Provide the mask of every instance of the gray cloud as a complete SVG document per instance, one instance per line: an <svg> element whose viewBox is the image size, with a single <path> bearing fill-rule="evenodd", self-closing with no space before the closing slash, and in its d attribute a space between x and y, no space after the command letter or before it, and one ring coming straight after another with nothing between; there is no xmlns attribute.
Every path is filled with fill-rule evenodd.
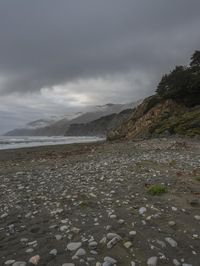
<svg viewBox="0 0 200 266"><path fill-rule="evenodd" d="M199 14L200 2L196 0L122 0L66 0L36 0L32 1L22 0L15 1L9 0L0 0L0 92L1 96L0 105L4 98L17 92L22 94L29 93L36 94L47 103L51 104L40 91L46 87L50 96L55 91L53 87L58 86L63 87L63 94L69 93L69 98L66 102L66 106L70 103L75 94L83 94L91 99L94 103L112 101L117 102L137 99L152 93L161 75L170 70L176 64L185 64L194 50L200 48L200 18ZM101 87L93 85L100 79L105 81ZM121 87L114 88L115 82L119 80ZM31 99L36 105L35 97ZM73 82L74 86L68 85ZM89 82L90 86L85 86Z"/></svg>
<svg viewBox="0 0 200 266"><path fill-rule="evenodd" d="M1 89L5 92L15 91L28 91L39 90L43 87L51 86L82 78L97 77L118 72L125 72L131 69L158 73L160 69L186 58L200 43L199 34L200 19L199 15L200 5L199 1L178 0L174 1L154 0L146 1L122 0L100 1L95 0L75 1L54 0L30 1L24 0L8 1L0 1L0 32L1 36L0 49L0 73L5 80Z"/></svg>

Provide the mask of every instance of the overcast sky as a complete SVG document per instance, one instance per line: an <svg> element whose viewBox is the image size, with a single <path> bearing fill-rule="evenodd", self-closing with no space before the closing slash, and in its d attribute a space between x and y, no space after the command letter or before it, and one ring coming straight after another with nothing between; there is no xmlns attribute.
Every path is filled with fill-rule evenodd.
<svg viewBox="0 0 200 266"><path fill-rule="evenodd" d="M177 65L187 63L194 50L200 50L200 0L194 0L45 0L0 0L0 133L22 125L26 122L34 119L78 111L88 105L104 104L109 102L118 103L132 102L152 94L161 76Z"/></svg>

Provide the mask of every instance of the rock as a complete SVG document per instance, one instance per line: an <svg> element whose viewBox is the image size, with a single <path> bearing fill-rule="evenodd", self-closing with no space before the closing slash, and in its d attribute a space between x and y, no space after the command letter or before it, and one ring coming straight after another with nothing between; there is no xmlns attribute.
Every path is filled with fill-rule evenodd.
<svg viewBox="0 0 200 266"><path fill-rule="evenodd" d="M170 221L168 222L169 226L174 226L176 223L174 221Z"/></svg>
<svg viewBox="0 0 200 266"><path fill-rule="evenodd" d="M90 241L92 242L89 242L89 248L92 249L96 249L98 244L98 243L94 241Z"/></svg>
<svg viewBox="0 0 200 266"><path fill-rule="evenodd" d="M110 264L112 263L105 261L107 262L104 262L102 266L112 266L114 264Z"/></svg>
<svg viewBox="0 0 200 266"><path fill-rule="evenodd" d="M155 256L151 257L147 260L147 265L150 266L156 266L157 264L158 258Z"/></svg>
<svg viewBox="0 0 200 266"><path fill-rule="evenodd" d="M129 248L133 245L132 244L130 241L128 241L124 243L124 247L128 249Z"/></svg>
<svg viewBox="0 0 200 266"><path fill-rule="evenodd" d="M34 265L38 265L38 264L40 260L40 256L38 255L36 255L34 256L29 259L29 263L32 263Z"/></svg>
<svg viewBox="0 0 200 266"><path fill-rule="evenodd" d="M51 255L56 256L57 254L57 250L56 249L52 249L49 253Z"/></svg>
<svg viewBox="0 0 200 266"><path fill-rule="evenodd" d="M76 250L82 246L82 243L80 242L72 242L67 245L67 249L71 251L75 251Z"/></svg>
<svg viewBox="0 0 200 266"><path fill-rule="evenodd" d="M195 215L194 218L199 221L200 221L200 215Z"/></svg>
<svg viewBox="0 0 200 266"><path fill-rule="evenodd" d="M143 215L147 210L145 207L141 207L139 210L139 214Z"/></svg>
<svg viewBox="0 0 200 266"><path fill-rule="evenodd" d="M100 244L105 245L107 240L106 236L105 238L104 236L99 242Z"/></svg>
<svg viewBox="0 0 200 266"><path fill-rule="evenodd" d="M123 224L126 222L122 219L121 219L117 221L119 222L118 223L122 225Z"/></svg>
<svg viewBox="0 0 200 266"><path fill-rule="evenodd" d="M12 266L26 266L27 264L28 263L21 261L17 261L19 262L15 262Z"/></svg>
<svg viewBox="0 0 200 266"><path fill-rule="evenodd" d="M35 251L34 250L33 248L28 248L25 252L27 253L31 253Z"/></svg>
<svg viewBox="0 0 200 266"><path fill-rule="evenodd" d="M107 244L107 248L110 249L122 239L118 237L114 237L114 238L110 240Z"/></svg>
<svg viewBox="0 0 200 266"><path fill-rule="evenodd" d="M2 219L7 217L8 215L9 214L5 213L1 215L0 218Z"/></svg>
<svg viewBox="0 0 200 266"><path fill-rule="evenodd" d="M192 264L183 263L182 266L192 266Z"/></svg>
<svg viewBox="0 0 200 266"><path fill-rule="evenodd" d="M116 219L118 217L114 214L112 214L112 216L111 214L109 218L112 219Z"/></svg>
<svg viewBox="0 0 200 266"><path fill-rule="evenodd" d="M55 235L56 240L58 240L58 241L62 239L62 235Z"/></svg>
<svg viewBox="0 0 200 266"><path fill-rule="evenodd" d="M170 247L177 247L177 242L173 239L169 237L166 237L165 240L167 242L172 246Z"/></svg>
<svg viewBox="0 0 200 266"><path fill-rule="evenodd" d="M8 265L10 265L14 263L16 261L14 260L8 260L3 264Z"/></svg>
<svg viewBox="0 0 200 266"><path fill-rule="evenodd" d="M66 263L62 264L62 266L75 266L75 264L73 263Z"/></svg>
<svg viewBox="0 0 200 266"><path fill-rule="evenodd" d="M114 258L106 256L104 259L104 261L110 263L112 265L117 263L117 262Z"/></svg>
<svg viewBox="0 0 200 266"><path fill-rule="evenodd" d="M82 248L80 248L80 250L79 248L75 254L75 256L79 257L84 256L86 255L86 251Z"/></svg>
<svg viewBox="0 0 200 266"><path fill-rule="evenodd" d="M173 264L176 266L180 266L180 262L176 259L173 259Z"/></svg>
<svg viewBox="0 0 200 266"><path fill-rule="evenodd" d="M110 240L112 240L114 238L119 238L117 239L121 240L121 238L118 234L114 233L108 233L107 235L107 239Z"/></svg>
<svg viewBox="0 0 200 266"><path fill-rule="evenodd" d="M129 234L130 236L134 236L138 233L135 231L130 231Z"/></svg>

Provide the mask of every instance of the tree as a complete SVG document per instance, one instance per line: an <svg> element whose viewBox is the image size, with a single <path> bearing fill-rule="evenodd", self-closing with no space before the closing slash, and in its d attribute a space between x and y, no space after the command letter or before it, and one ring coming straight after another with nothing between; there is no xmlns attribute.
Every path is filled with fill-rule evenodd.
<svg viewBox="0 0 200 266"><path fill-rule="evenodd" d="M159 83L156 91L159 96L164 99L172 99L179 103L181 103L189 107L195 106L200 104L200 51L196 51L191 58L191 60L190 67L178 66L172 71L168 74L164 75Z"/></svg>
<svg viewBox="0 0 200 266"><path fill-rule="evenodd" d="M196 50L192 56L191 59L190 66L193 67L200 67L200 51Z"/></svg>

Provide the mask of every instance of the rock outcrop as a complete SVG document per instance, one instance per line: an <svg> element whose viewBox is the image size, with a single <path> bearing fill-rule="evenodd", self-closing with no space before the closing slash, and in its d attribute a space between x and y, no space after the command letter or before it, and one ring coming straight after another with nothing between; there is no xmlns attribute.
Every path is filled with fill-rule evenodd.
<svg viewBox="0 0 200 266"><path fill-rule="evenodd" d="M191 136L200 135L200 105L192 108L188 108L183 105L181 105L170 99L164 100L155 95L144 100L133 112L129 119L123 123L117 128L108 132L107 137L108 140L126 139L134 139L138 138L151 137L163 135L169 135L173 134Z"/></svg>

